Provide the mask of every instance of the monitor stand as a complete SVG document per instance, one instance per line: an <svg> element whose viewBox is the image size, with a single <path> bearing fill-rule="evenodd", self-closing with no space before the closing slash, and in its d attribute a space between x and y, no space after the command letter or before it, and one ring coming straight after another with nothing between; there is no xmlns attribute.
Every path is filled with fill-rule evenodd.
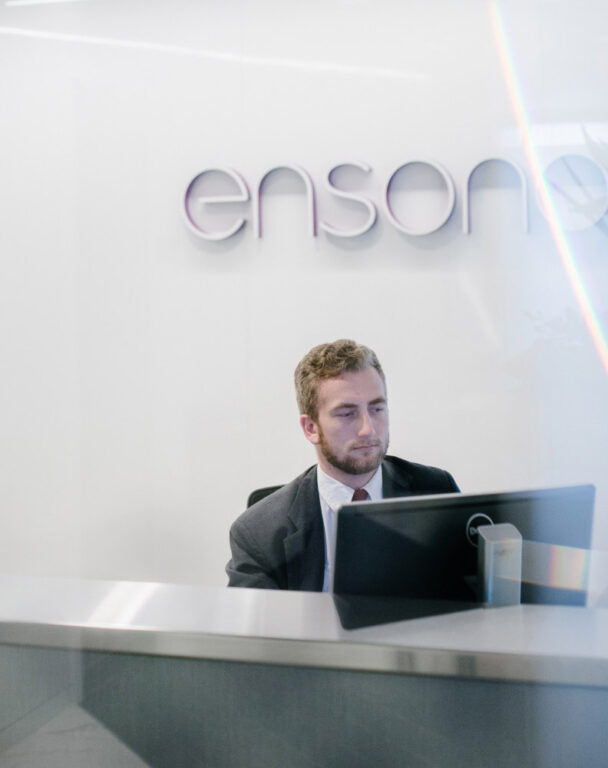
<svg viewBox="0 0 608 768"><path fill-rule="evenodd" d="M481 526L477 529L478 559L478 580L479 600L486 605L497 606L518 605L521 601L522 547L522 536L514 525L507 523Z"/></svg>

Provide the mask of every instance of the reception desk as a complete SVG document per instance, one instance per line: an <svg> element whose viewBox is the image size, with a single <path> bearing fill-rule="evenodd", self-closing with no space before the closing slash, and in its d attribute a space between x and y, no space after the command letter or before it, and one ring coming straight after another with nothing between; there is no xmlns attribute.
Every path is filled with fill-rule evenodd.
<svg viewBox="0 0 608 768"><path fill-rule="evenodd" d="M0 747L7 747L68 700L77 702L151 766L401 766L605 766L608 753L606 714L608 710L608 610L550 606L482 608L350 630L344 628L332 595L144 583L22 579L0 578L0 685L13 701L0 707Z"/></svg>

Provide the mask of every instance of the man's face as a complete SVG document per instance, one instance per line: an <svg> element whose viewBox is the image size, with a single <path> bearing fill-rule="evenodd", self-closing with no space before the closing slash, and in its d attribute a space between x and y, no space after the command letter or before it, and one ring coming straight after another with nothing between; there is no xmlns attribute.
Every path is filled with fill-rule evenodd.
<svg viewBox="0 0 608 768"><path fill-rule="evenodd" d="M372 475L380 464L388 448L389 424L385 386L377 371L371 366L362 371L345 373L335 378L320 381L318 387L318 413L316 421L307 416L302 416L301 421L306 437L317 446L321 468L329 474L344 482L348 476Z"/></svg>

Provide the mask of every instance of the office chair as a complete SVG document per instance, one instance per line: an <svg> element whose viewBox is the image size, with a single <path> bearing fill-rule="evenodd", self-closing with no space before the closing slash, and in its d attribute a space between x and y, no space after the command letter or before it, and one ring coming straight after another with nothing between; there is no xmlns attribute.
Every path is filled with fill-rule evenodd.
<svg viewBox="0 0 608 768"><path fill-rule="evenodd" d="M247 508L251 506L258 501L259 501L282 487L282 485L275 485L277 486L272 486L260 488L252 491L248 497L247 504Z"/></svg>

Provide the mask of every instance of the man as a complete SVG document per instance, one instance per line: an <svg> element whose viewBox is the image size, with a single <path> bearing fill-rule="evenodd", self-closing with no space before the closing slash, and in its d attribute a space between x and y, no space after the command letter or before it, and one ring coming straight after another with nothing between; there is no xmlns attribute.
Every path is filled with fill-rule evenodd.
<svg viewBox="0 0 608 768"><path fill-rule="evenodd" d="M375 352L348 339L315 346L299 363L295 372L295 383L301 426L307 440L315 446L318 463L294 480L252 506L235 521L230 532L232 558L226 566L230 586L317 591L331 590L333 535L336 511L343 504L354 500L455 492L459 490L452 476L444 470L413 463L386 455L389 439L389 424L385 377Z"/></svg>

